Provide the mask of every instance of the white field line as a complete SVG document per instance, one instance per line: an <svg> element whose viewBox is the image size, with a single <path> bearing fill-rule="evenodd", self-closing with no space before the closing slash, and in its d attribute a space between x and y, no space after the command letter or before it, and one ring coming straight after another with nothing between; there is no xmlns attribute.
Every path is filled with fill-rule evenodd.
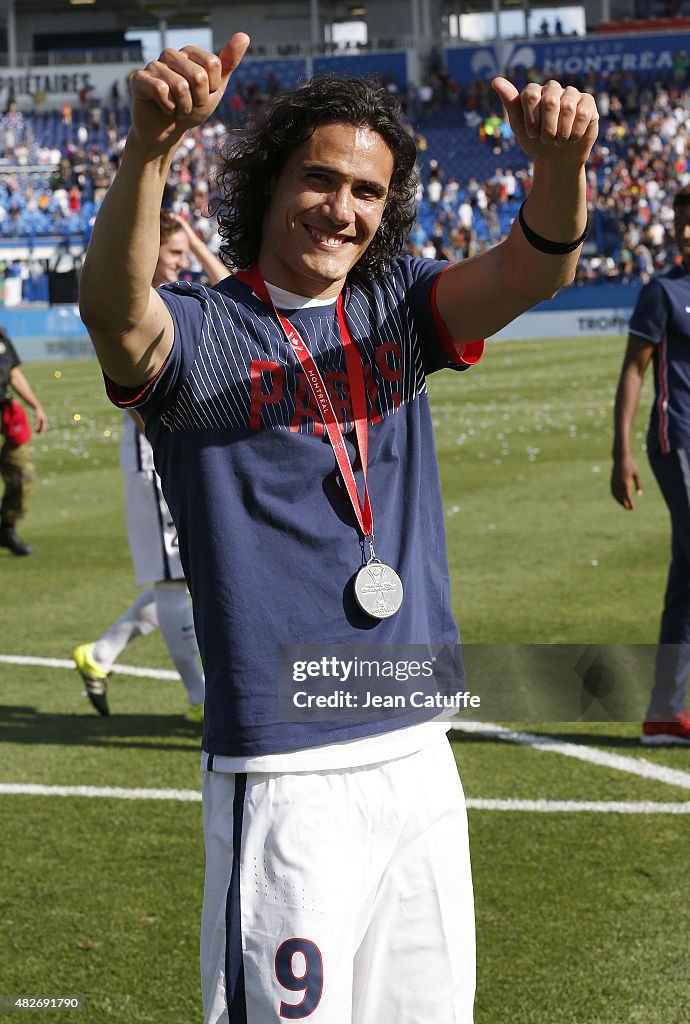
<svg viewBox="0 0 690 1024"><path fill-rule="evenodd" d="M0 655L0 663L9 664L48 667L75 670L75 662L71 659L44 658L12 655ZM136 667L117 663L113 667L112 672L116 674L165 680L179 680L179 675L176 671L161 669Z"/></svg>
<svg viewBox="0 0 690 1024"><path fill-rule="evenodd" d="M611 801L578 801L495 799L468 798L466 801L468 809L480 810L549 813L571 813L576 812L634 814L690 814L690 801L682 802L633 802Z"/></svg>
<svg viewBox="0 0 690 1024"><path fill-rule="evenodd" d="M509 742L547 752L559 754L603 767L621 771L634 775L686 789L690 789L690 772L674 769L648 761L643 758L625 756L605 751L595 747L582 746L548 736L511 730L506 727L491 723L453 721L452 730L489 736Z"/></svg>
<svg viewBox="0 0 690 1024"><path fill-rule="evenodd" d="M467 809L476 810L551 813L572 813L576 812L634 814L690 814L690 802L646 802L518 800L467 798ZM73 797L190 802L196 803L201 801L201 792L194 790L153 789L113 787L73 786L51 786L36 784L0 784L0 795L58 796Z"/></svg>
<svg viewBox="0 0 690 1024"><path fill-rule="evenodd" d="M185 802L201 802L201 791L194 790L154 789L136 788L79 786L53 786L37 784L20 784L8 783L0 785L0 795L60 796L65 797L106 798L133 800L161 800Z"/></svg>
<svg viewBox="0 0 690 1024"><path fill-rule="evenodd" d="M690 773L656 764L642 758L623 756L593 747L583 746L542 735L515 731L496 724L455 720L450 727L455 731L490 736L502 740L552 753L556 753L589 763L690 790ZM50 667L74 670L75 666L72 659L58 659L0 654L0 663ZM180 676L172 670L145 668L117 664L113 668L114 673L149 678L177 680ZM175 791L124 790L121 792L166 793ZM518 801L506 803L531 804L540 802ZM503 801L488 801L494 806ZM169 799L187 799L184 797L169 797ZM0 793L7 791L0 785ZM678 804L661 806L684 806ZM129 797L135 799L146 797Z"/></svg>

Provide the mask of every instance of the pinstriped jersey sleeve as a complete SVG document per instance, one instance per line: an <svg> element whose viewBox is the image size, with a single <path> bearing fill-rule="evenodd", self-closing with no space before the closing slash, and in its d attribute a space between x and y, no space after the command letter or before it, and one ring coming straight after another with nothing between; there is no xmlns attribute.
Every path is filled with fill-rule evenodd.
<svg viewBox="0 0 690 1024"><path fill-rule="evenodd" d="M400 300L405 305L421 354L425 375L443 368L465 370L480 360L484 350L484 340L479 338L476 342L456 343L443 322L436 305L436 287L441 274L451 266L449 262L407 257L397 261L394 269L393 280L398 279L401 285Z"/></svg>
<svg viewBox="0 0 690 1024"><path fill-rule="evenodd" d="M666 334L670 311L667 296L659 280L652 280L641 289L629 325L630 332L654 344L659 344Z"/></svg>
<svg viewBox="0 0 690 1024"><path fill-rule="evenodd" d="M204 320L205 289L181 282L170 286L164 286L158 290L172 317L174 328L173 346L163 366L153 379L140 388L127 388L116 384L106 377L106 391L111 401L120 408L134 408L144 414L154 410L158 412L164 409L181 382L185 379L194 360Z"/></svg>

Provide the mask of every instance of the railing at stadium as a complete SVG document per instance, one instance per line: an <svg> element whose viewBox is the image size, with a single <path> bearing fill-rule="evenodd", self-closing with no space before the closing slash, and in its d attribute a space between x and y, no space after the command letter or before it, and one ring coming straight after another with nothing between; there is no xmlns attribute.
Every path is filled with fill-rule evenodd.
<svg viewBox="0 0 690 1024"><path fill-rule="evenodd" d="M11 65L8 53L0 53L0 68L21 70L25 68L48 67L81 64L91 65L98 64L131 64L143 61L140 45L131 48L77 49L66 49L44 52L25 52L16 54Z"/></svg>
<svg viewBox="0 0 690 1024"><path fill-rule="evenodd" d="M417 49L419 39L409 35L372 37L365 43L358 43L346 46L333 43L312 43L307 41L281 42L268 42L252 44L248 51L248 57L269 57L276 58L288 56L300 57L335 56L346 54L369 53ZM14 62L10 66L8 53L0 53L0 68L25 68L79 64L131 64L143 61L141 49L138 45L124 49L103 48L89 49L62 49L43 52L25 52L16 54Z"/></svg>

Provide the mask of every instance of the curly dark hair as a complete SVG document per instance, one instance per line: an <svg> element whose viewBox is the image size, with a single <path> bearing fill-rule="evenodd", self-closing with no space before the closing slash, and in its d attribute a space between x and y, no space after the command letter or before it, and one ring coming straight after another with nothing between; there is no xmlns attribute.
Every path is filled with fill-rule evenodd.
<svg viewBox="0 0 690 1024"><path fill-rule="evenodd" d="M238 269L247 269L259 256L263 224L271 181L281 173L291 153L311 136L317 127L324 124L346 124L370 129L381 136L393 155L394 165L382 221L370 244L350 272L351 277L365 279L380 273L402 251L406 238L414 223L417 176L415 143L401 122L399 104L378 81L330 74L316 77L292 90L280 94L266 106L257 119L238 132L229 133L221 155L221 162L216 178L220 195L210 206L217 218L222 242L220 251L225 260Z"/></svg>

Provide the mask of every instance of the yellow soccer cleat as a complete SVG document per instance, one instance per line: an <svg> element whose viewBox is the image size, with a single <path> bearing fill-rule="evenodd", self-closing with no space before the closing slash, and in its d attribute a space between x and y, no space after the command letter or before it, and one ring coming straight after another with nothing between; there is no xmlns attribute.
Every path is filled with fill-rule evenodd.
<svg viewBox="0 0 690 1024"><path fill-rule="evenodd" d="M103 716L109 716L109 709L107 699L107 684L106 680L108 675L93 659L94 643L78 645L72 652L73 660L84 682L87 696L98 713Z"/></svg>

